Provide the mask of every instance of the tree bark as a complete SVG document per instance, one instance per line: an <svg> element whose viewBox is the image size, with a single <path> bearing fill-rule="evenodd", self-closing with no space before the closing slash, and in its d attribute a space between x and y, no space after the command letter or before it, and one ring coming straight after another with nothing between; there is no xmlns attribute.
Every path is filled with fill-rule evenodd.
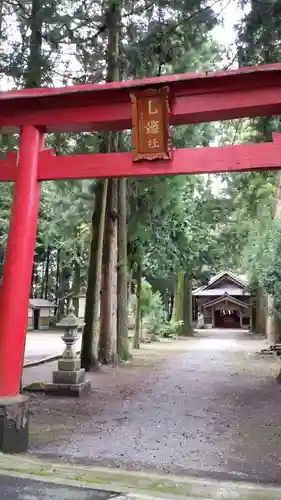
<svg viewBox="0 0 281 500"><path fill-rule="evenodd" d="M35 271L36 273L35 264L33 261L32 273L31 284L31 298L34 298L35 294Z"/></svg>
<svg viewBox="0 0 281 500"><path fill-rule="evenodd" d="M45 279L45 285L44 298L47 299L48 297L48 291L49 279L50 261L50 257L51 249L48 245L47 249L46 262Z"/></svg>
<svg viewBox="0 0 281 500"><path fill-rule="evenodd" d="M104 247L104 253L103 266L104 270L103 279L103 286L101 310L100 353L100 360L105 363L113 362L117 363L117 292L116 288L117 274L116 264L117 248L117 179L108 179L108 198ZM117 81L120 79L119 68L119 43L121 24L121 18L122 0L110 0L107 16L108 39L107 54L107 82ZM107 152L111 152L118 151L119 135L112 132L106 136L105 144Z"/></svg>
<svg viewBox="0 0 281 500"><path fill-rule="evenodd" d="M73 303L75 314L78 318L79 314L79 297L81 281L81 268L79 260L75 260L74 265L74 270L73 291ZM80 257L80 253L78 251L78 257Z"/></svg>
<svg viewBox="0 0 281 500"><path fill-rule="evenodd" d="M275 302L273 297L269 295L266 296L267 302L266 325L266 333L267 339L270 344L276 344L279 339L279 334L278 327L279 329L279 324L277 316L275 312Z"/></svg>
<svg viewBox="0 0 281 500"><path fill-rule="evenodd" d="M184 274L183 272L179 272L177 276L176 292L175 295L174 300L174 304L172 318L172 322L176 322L183 321L183 314L184 292Z"/></svg>
<svg viewBox="0 0 281 500"><path fill-rule="evenodd" d="M181 272L177 276L177 280L176 291L174 299L173 311L172 316L172 323L182 322L182 326L176 331L181 335L186 335L188 336L193 334L192 317L192 280L187 273Z"/></svg>
<svg viewBox="0 0 281 500"><path fill-rule="evenodd" d="M130 357L129 349L128 326L128 286L127 251L127 196L126 177L118 180L118 256L117 279L117 352L120 360L128 360Z"/></svg>
<svg viewBox="0 0 281 500"><path fill-rule="evenodd" d="M99 365L98 355L99 333L100 333L99 326L100 300L102 269L102 256L105 216L107 197L107 193L108 179L98 182L96 187L95 208L92 217L92 229L89 264L88 271L88 277L85 308L85 324L82 337L81 360L81 366L87 371L96 370Z"/></svg>
<svg viewBox="0 0 281 500"><path fill-rule="evenodd" d="M129 303L132 293L132 269L129 269L127 273L127 300L128 306L129 308ZM128 264L128 260L127 258L127 262Z"/></svg>
<svg viewBox="0 0 281 500"><path fill-rule="evenodd" d="M192 336L194 332L193 330L192 319L192 280L187 273L184 276L184 280L183 287L184 285L183 302L183 331L182 333L187 336Z"/></svg>
<svg viewBox="0 0 281 500"><path fill-rule="evenodd" d="M3 21L4 9L5 0L0 0L0 35L2 36Z"/></svg>
<svg viewBox="0 0 281 500"><path fill-rule="evenodd" d="M173 312L174 308L175 296L174 294L171 294L170 301L170 305L168 319L170 322L172 319Z"/></svg>
<svg viewBox="0 0 281 500"><path fill-rule="evenodd" d="M57 293L59 285L59 277L60 261L60 249L57 249L56 254L56 286L55 284L56 296L57 294Z"/></svg>
<svg viewBox="0 0 281 500"><path fill-rule="evenodd" d="M44 259L42 263L42 274L41 283L40 298L44 298L45 283L46 265L46 253L45 251Z"/></svg>
<svg viewBox="0 0 281 500"><path fill-rule="evenodd" d="M116 323L114 326L114 315L116 307L116 296L114 292L114 284L116 272L116 263L115 258L117 251L116 241L117 231L117 181L114 179L108 179L108 191L106 211L105 226L106 230L104 234L103 253L103 274L101 300L101 316L99 347L99 359L101 363L108 364L116 361L116 343L115 339L116 331Z"/></svg>
<svg viewBox="0 0 281 500"><path fill-rule="evenodd" d="M71 271L67 265L67 263L65 259L61 259L61 264L59 274L59 284L57 293L58 301L57 314L57 318L60 319L64 316L66 312L65 307L65 300L67 300L70 290L69 284L71 275ZM62 256L65 257L65 255Z"/></svg>
<svg viewBox="0 0 281 500"><path fill-rule="evenodd" d="M276 344L280 339L280 321L279 317L277 313L276 304L274 298L270 296L267 296L267 316L265 322L266 337L271 344ZM281 172L279 176L276 189L276 202L274 216L273 218L276 220L280 219L281 215Z"/></svg>
<svg viewBox="0 0 281 500"><path fill-rule="evenodd" d="M142 316L141 309L141 305L142 283L142 267L141 262L137 262L136 279L136 308L135 329L134 341L133 344L134 348L139 349L140 347L141 325Z"/></svg>
<svg viewBox="0 0 281 500"><path fill-rule="evenodd" d="M25 80L25 86L29 88L35 88L41 86L42 72L42 29L43 23L42 8L42 4L41 0L32 0L31 10L30 25L30 29L31 33L30 40L29 55L27 67L24 80Z"/></svg>

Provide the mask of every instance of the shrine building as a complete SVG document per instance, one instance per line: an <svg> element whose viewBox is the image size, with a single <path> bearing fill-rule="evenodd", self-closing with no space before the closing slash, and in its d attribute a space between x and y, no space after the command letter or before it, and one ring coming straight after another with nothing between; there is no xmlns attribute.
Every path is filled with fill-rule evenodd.
<svg viewBox="0 0 281 500"><path fill-rule="evenodd" d="M201 316L202 322L201 326L205 328L250 328L251 316L251 295L247 289L248 282L246 276L237 275L230 271L224 271L211 278L207 285L199 287L192 292L193 298L193 311L196 311L196 315Z"/></svg>

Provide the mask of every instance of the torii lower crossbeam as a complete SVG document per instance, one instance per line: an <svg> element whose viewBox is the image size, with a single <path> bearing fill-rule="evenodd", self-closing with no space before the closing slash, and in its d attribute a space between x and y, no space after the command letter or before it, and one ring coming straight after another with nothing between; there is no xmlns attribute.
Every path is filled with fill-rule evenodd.
<svg viewBox="0 0 281 500"><path fill-rule="evenodd" d="M266 169L279 169L281 165L281 134L273 133L273 143L245 144L229 146L179 149L171 152L171 160L160 160L156 162L144 161L137 164L133 163L131 153L92 154L65 156L56 156L53 150L46 150L39 152L37 179L41 181L69 179L76 179L143 176L196 174L244 171ZM6 160L0 161L0 181L15 181L17 168L17 153L8 153Z"/></svg>

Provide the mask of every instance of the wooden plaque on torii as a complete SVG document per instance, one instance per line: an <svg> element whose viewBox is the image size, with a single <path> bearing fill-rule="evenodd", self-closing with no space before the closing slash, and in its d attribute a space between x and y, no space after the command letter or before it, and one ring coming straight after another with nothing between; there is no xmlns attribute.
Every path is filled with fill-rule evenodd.
<svg viewBox="0 0 281 500"><path fill-rule="evenodd" d="M146 160L166 160L170 159L169 144L169 115L170 111L169 100L169 88L166 86L159 89L148 89L136 92L130 94L132 105L132 133L133 155L133 161L136 162Z"/></svg>

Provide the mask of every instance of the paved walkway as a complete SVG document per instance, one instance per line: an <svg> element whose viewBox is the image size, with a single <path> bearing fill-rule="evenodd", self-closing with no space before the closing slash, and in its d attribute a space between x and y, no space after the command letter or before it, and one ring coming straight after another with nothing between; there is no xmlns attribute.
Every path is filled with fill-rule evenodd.
<svg viewBox="0 0 281 500"><path fill-rule="evenodd" d="M89 399L70 407L70 403L63 403L64 416L72 411L77 413L81 424L71 434L71 439L63 439L38 447L36 452L48 456L53 456L138 470L152 469L170 472L181 472L211 476L281 483L281 428L280 424L281 406L280 386L276 383L275 378L279 370L279 362L276 358L255 356L255 352L264 347L264 341L255 339L245 332L223 331L201 331L195 338L144 347L149 352L158 357L158 364L134 368L120 369L115 379L107 374L99 375L91 374L93 391ZM165 355L159 365L159 352L165 349Z"/></svg>
<svg viewBox="0 0 281 500"><path fill-rule="evenodd" d="M64 332L55 330L42 330L40 331L29 331L27 334L25 352L25 363L28 363L41 360L42 359L59 355L64 351L65 345L61 338ZM81 335L76 345L77 350L79 350L81 345Z"/></svg>
<svg viewBox="0 0 281 500"><path fill-rule="evenodd" d="M117 494L111 494L106 491L93 490L49 483L42 481L37 481L25 478L7 476L0 473L0 498L7 500L33 500L37 499L42 500L109 500L117 497Z"/></svg>

